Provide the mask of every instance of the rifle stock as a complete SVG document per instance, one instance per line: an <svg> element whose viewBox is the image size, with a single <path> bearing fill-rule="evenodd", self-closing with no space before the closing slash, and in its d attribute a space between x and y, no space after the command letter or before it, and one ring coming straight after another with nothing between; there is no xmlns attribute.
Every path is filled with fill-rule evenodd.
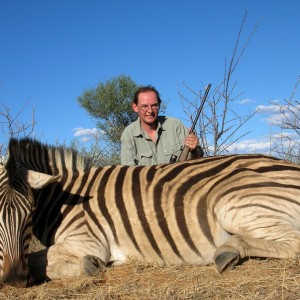
<svg viewBox="0 0 300 300"><path fill-rule="evenodd" d="M185 145L179 157L178 161L183 161L187 160L190 150L186 145Z"/></svg>
<svg viewBox="0 0 300 300"><path fill-rule="evenodd" d="M206 88L204 96L202 100L199 108L197 112L197 114L195 118L191 128L189 132L189 134L194 132L197 122L200 116L200 114L202 110L207 97L209 91L211 86L211 84L208 84L208 86ZM185 145L179 157L178 161L183 161L187 160L190 150L186 145ZM197 149L196 150L197 152Z"/></svg>

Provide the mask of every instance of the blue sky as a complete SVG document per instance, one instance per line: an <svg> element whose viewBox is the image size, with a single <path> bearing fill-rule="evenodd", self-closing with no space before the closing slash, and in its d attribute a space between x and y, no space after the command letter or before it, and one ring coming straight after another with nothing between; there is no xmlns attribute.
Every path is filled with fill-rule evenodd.
<svg viewBox="0 0 300 300"><path fill-rule="evenodd" d="M241 114L252 112L259 106L264 108L241 132L252 130L251 134L243 140L244 151L263 151L258 145L267 145L270 128L266 120L270 115L266 113L273 110L268 102L289 97L300 74L300 1L294 0L244 0L205 0L154 0L150 1L138 0L112 0L108 1L94 0L54 0L48 1L34 0L20 1L12 0L8 1L0 0L0 35L1 39L0 56L0 104L10 108L11 113L15 114L25 105L19 120L29 122L34 109L36 121L35 136L51 144L56 141L70 143L79 128L84 132L95 127L96 122L78 105L77 98L87 88L93 88L100 82L104 82L122 74L130 76L137 84L151 84L159 90L163 99L169 102L167 114L185 120L177 89L184 91L183 82L195 90L201 90L207 83L212 83L212 88L221 82L223 76L225 59L230 57L244 13L249 12L243 31L243 42L251 33L257 24L259 25L239 64L233 79L236 83L236 94L243 93L237 98L234 109ZM7 137L0 132L0 143L7 142Z"/></svg>

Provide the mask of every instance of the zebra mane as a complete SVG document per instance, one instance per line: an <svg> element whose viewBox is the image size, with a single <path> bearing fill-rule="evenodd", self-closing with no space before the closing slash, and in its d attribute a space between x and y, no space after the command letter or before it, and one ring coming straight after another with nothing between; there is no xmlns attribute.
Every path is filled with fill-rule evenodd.
<svg viewBox="0 0 300 300"><path fill-rule="evenodd" d="M42 143L38 140L26 137L19 140L12 138L9 143L9 157L13 156L16 162L26 166L26 167L36 171L45 172L49 174L55 174L59 173L59 170L68 169L66 170L79 171L90 169L93 165L92 160L80 154L74 149L61 146L55 146Z"/></svg>

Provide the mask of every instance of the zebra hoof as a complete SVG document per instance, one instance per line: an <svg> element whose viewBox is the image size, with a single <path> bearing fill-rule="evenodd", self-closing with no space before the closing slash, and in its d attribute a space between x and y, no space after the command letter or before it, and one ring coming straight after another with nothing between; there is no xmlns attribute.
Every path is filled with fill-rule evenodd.
<svg viewBox="0 0 300 300"><path fill-rule="evenodd" d="M229 247L222 247L218 249L217 250L214 256L214 261L217 269L219 273L221 273L227 269L232 269L239 261L240 257L239 253L236 249Z"/></svg>
<svg viewBox="0 0 300 300"><path fill-rule="evenodd" d="M95 256L89 255L87 255L83 257L80 262L80 267L84 274L86 274L93 277L99 275L104 269L105 271L105 265L103 261L99 258Z"/></svg>

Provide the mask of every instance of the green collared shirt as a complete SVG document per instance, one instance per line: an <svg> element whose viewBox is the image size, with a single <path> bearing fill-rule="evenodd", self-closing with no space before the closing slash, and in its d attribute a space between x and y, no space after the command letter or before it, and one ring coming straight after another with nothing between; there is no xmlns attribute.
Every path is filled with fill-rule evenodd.
<svg viewBox="0 0 300 300"><path fill-rule="evenodd" d="M148 134L142 129L139 117L137 120L126 127L121 137L121 165L154 165L168 163L170 162L170 158L172 154L178 158L184 146L185 137L188 135L188 130L181 121L175 118L160 116L158 118L158 126L156 132L156 143L154 143Z"/></svg>

